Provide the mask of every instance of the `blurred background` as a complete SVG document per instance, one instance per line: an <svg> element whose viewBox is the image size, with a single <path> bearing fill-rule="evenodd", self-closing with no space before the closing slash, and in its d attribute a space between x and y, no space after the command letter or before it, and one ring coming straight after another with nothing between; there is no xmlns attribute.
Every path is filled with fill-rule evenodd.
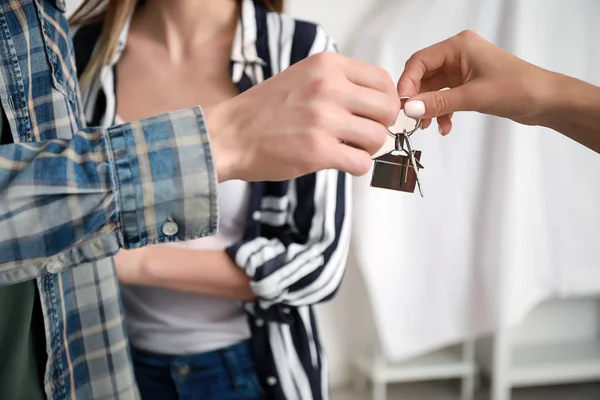
<svg viewBox="0 0 600 400"><path fill-rule="evenodd" d="M355 205L353 242L346 277L337 298L319 309L322 338L329 357L330 377L336 399L395 399L588 400L600 398L600 234L600 157L547 129L526 127L480 115L456 115L453 134L446 138L439 137L436 126L413 135L416 147L423 151L425 199L416 194L394 193L369 188L369 176L354 180ZM397 80L407 59L414 51L471 28L487 39L535 64L600 85L600 2L596 0L360 0L286 0L286 12L298 18L319 22L337 40L341 53L380 65ZM79 0L66 0L71 11L79 4Z"/></svg>

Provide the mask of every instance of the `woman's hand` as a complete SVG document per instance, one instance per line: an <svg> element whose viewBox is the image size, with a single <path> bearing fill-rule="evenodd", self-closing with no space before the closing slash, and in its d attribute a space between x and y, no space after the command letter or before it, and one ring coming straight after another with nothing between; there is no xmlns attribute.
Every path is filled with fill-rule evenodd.
<svg viewBox="0 0 600 400"><path fill-rule="evenodd" d="M164 246L151 246L134 250L121 250L114 258L116 268L120 283L126 285L139 285L155 287L228 299L247 301L255 299L255 295L250 286L250 278L222 251L201 250Z"/></svg>
<svg viewBox="0 0 600 400"><path fill-rule="evenodd" d="M115 266L120 283L127 285L142 284L143 280L142 268L143 262L143 256L146 250L145 247L141 249L129 250L120 250L118 254L114 258Z"/></svg>
<svg viewBox="0 0 600 400"><path fill-rule="evenodd" d="M529 125L536 125L540 123L554 96L556 74L533 65L498 47L485 40L472 31L465 31L449 39L415 53L408 61L398 83L398 92L400 96L411 97L404 105L405 113L410 117L423 119L425 129L431 122L431 118L437 117L441 134L448 134L452 128L451 117L452 113L458 111L474 111L512 119L517 122Z"/></svg>
<svg viewBox="0 0 600 400"><path fill-rule="evenodd" d="M522 124L544 126L555 130L593 150L600 153L600 88L580 80L540 68L517 57L486 41L473 32L465 31L447 40L415 53L409 60L398 83L398 94L411 98L403 105L406 116L422 119L424 128L430 125L432 118L437 118L440 132L444 135L449 133L452 127L451 116L455 111L474 111L511 119Z"/></svg>

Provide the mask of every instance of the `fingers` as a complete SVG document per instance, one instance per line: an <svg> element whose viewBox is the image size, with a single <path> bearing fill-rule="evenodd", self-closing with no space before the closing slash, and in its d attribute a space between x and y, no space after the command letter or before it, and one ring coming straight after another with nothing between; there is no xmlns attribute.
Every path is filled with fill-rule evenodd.
<svg viewBox="0 0 600 400"><path fill-rule="evenodd" d="M349 118L345 118L343 124L338 125L340 129L338 135L337 142L344 141L354 147L359 148L371 155L377 152L384 144L388 134L385 126L368 119L356 116L352 116Z"/></svg>
<svg viewBox="0 0 600 400"><path fill-rule="evenodd" d="M389 73L385 70L379 67L356 60L350 59L345 66L346 78L356 86L351 95L353 100L359 100L365 107L368 100L374 100L374 96L368 96L368 90L375 91L383 94L387 100L386 104L387 108L384 114L364 114L360 112L358 114L375 120L387 126L391 125L395 120L400 109L400 103L394 82ZM374 110L375 101L372 101L368 108ZM384 105L383 100L379 100L380 107Z"/></svg>
<svg viewBox="0 0 600 400"><path fill-rule="evenodd" d="M349 173L354 176L362 176L368 172L372 165L372 160L370 154L364 150L355 148L347 145L337 143L331 150L332 157L329 159L332 164L328 167Z"/></svg>
<svg viewBox="0 0 600 400"><path fill-rule="evenodd" d="M394 82L388 72L384 69L372 64L334 53L320 53L312 56L305 60L298 63L296 67L306 66L307 70L312 71L316 71L320 74L324 71L329 72L328 77L339 76L340 72L344 75L346 79L354 84L375 90L393 96L397 96Z"/></svg>
<svg viewBox="0 0 600 400"><path fill-rule="evenodd" d="M477 111L480 107L479 100L481 100L481 91L478 91L476 83L470 83L465 85L443 91L426 92L411 98L406 103L404 109L407 116L414 118L418 118L425 119L438 117L458 111Z"/></svg>
<svg viewBox="0 0 600 400"><path fill-rule="evenodd" d="M453 113L445 115L444 115L437 117L438 129L439 133L443 136L445 136L449 134L452 128L452 121ZM449 90L448 88L444 88L440 90Z"/></svg>
<svg viewBox="0 0 600 400"><path fill-rule="evenodd" d="M449 134L452 128L452 120L451 122L452 115L443 115L437 118L437 120L439 133L443 136Z"/></svg>
<svg viewBox="0 0 600 400"><path fill-rule="evenodd" d="M350 81L357 85L376 90L390 95L397 96L394 82L389 73L384 69L368 63L353 59L348 58L343 66L346 77Z"/></svg>
<svg viewBox="0 0 600 400"><path fill-rule="evenodd" d="M448 40L438 43L417 52L412 55L406 63L405 68L398 82L397 91L400 96L406 96L413 97L421 92L422 81L426 78L434 74L457 57L453 53L453 47L450 38Z"/></svg>
<svg viewBox="0 0 600 400"><path fill-rule="evenodd" d="M362 86L352 85L344 97L345 106L352 114L366 118L379 123L385 126L390 126L396 120L400 107L400 101L394 91L392 95L367 88Z"/></svg>
<svg viewBox="0 0 600 400"><path fill-rule="evenodd" d="M340 55L329 53L315 54L303 62L307 72L312 75L312 80L306 87L302 101L308 102L313 101L338 104L344 107L352 114L368 118L387 126L391 125L395 120L400 109L400 104L392 78L385 70L370 64Z"/></svg>
<svg viewBox="0 0 600 400"><path fill-rule="evenodd" d="M407 62L403 73L397 85L398 95L410 97L410 101L404 104L403 108L407 116L422 119L422 129L427 129L431 124L433 117L438 117L438 129L442 135L448 134L452 127L451 114L441 114L444 107L450 106L444 97L440 98L435 95L414 97L423 92L433 92L463 84L460 74L453 71L452 63L457 59L451 38L445 41L429 47L414 54Z"/></svg>

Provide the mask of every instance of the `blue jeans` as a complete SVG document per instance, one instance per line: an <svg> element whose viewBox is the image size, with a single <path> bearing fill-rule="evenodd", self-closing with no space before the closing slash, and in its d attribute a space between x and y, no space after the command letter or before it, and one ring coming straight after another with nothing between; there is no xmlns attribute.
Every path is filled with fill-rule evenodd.
<svg viewBox="0 0 600 400"><path fill-rule="evenodd" d="M185 356L174 356L148 353L132 348L132 355L135 374L140 391L142 400L256 400L263 399L263 392L257 377L254 363L248 342L244 342L222 349L205 353Z"/></svg>

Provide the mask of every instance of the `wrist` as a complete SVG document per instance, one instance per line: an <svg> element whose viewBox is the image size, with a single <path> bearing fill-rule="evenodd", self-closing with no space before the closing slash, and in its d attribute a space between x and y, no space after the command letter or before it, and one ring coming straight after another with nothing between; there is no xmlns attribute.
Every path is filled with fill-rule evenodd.
<svg viewBox="0 0 600 400"><path fill-rule="evenodd" d="M236 130L233 116L235 115L232 109L231 101L228 101L205 109L204 114L209 137L212 157L218 181L223 182L235 178L236 174L235 169L236 165L233 153L234 148L231 144L231 140L234 136Z"/></svg>
<svg viewBox="0 0 600 400"><path fill-rule="evenodd" d="M114 258L115 266L118 276L120 282L127 285L144 285L147 280L145 270L146 268L144 258L147 248L139 248L141 249L129 250L120 250L118 254Z"/></svg>
<svg viewBox="0 0 600 400"><path fill-rule="evenodd" d="M545 71L542 79L540 79L538 94L536 102L538 105L539 113L537 125L553 128L557 117L565 114L571 102L572 96L569 92L570 85L569 82L572 78L561 74L549 71Z"/></svg>

